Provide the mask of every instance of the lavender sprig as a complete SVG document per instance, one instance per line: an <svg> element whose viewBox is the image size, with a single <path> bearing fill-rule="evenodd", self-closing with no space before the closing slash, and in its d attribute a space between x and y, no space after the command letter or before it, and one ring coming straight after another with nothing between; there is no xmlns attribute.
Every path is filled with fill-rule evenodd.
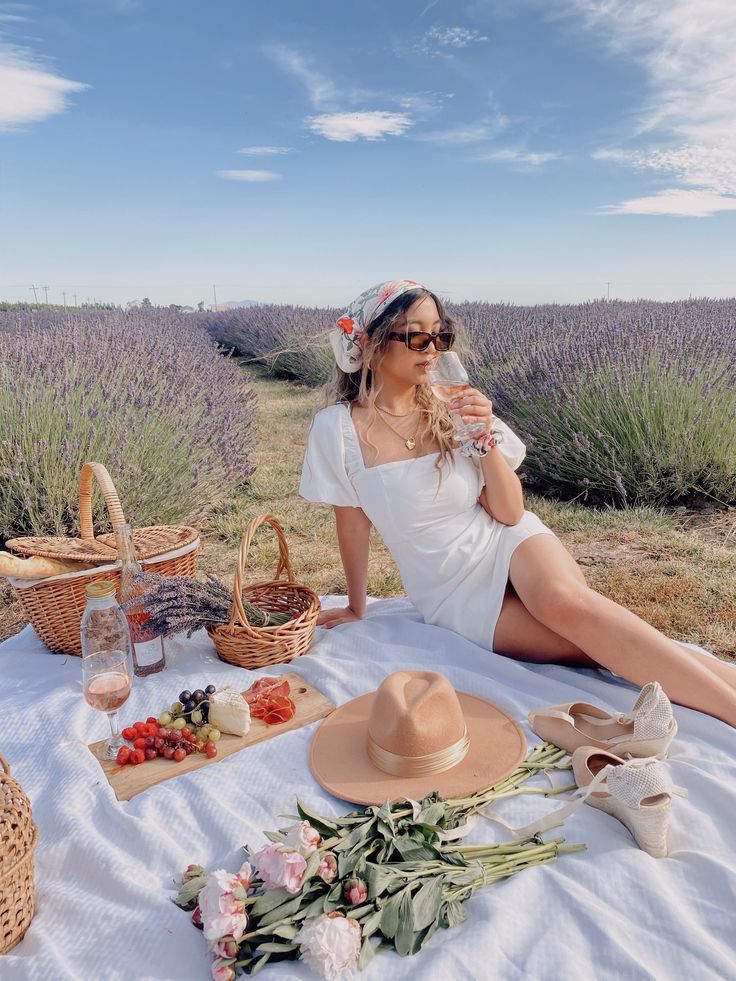
<svg viewBox="0 0 736 981"><path fill-rule="evenodd" d="M143 595L129 599L122 604L125 611L141 607L148 614L150 627L159 635L166 637L186 631L188 638L199 629L229 622L232 604L232 593L224 583L215 576L208 573L205 582L186 576L167 576L143 571L133 577L134 584L144 588ZM270 613L245 600L244 605L249 624L253 626L270 626L282 624L292 617L286 613Z"/></svg>

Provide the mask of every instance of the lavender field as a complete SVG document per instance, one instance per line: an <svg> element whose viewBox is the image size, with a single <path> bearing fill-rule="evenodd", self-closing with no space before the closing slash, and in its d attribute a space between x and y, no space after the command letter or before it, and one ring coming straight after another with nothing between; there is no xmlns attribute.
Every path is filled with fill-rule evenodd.
<svg viewBox="0 0 736 981"><path fill-rule="evenodd" d="M128 517L135 525L188 520L229 495L253 470L251 459L255 403L249 376L232 361L222 356L208 334L189 317L161 309L152 311L75 312L73 316L56 312L0 313L0 541L21 534L78 534L78 479L84 461L104 462L113 477Z"/></svg>
<svg viewBox="0 0 736 981"><path fill-rule="evenodd" d="M527 484L547 496L599 505L696 505L709 503L736 504L736 301L699 299L680 303L601 301L575 305L517 306L468 302L447 307L459 322L464 336L460 349L474 384L489 395L499 416L511 425L528 446L523 468ZM326 336L339 310L263 305L203 315L201 320L218 342L267 366L274 374L314 384L326 381L333 367Z"/></svg>

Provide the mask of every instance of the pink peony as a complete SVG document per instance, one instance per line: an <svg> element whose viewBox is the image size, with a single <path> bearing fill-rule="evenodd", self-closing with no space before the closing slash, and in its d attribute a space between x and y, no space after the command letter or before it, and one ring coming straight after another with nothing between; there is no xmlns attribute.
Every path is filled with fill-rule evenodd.
<svg viewBox="0 0 736 981"><path fill-rule="evenodd" d="M199 902L205 938L212 943L219 941L222 937L231 936L238 941L245 932L248 920L244 905L245 895L243 884L246 878L241 876L247 866L243 867L238 875L232 875L221 869L213 871L209 876L206 884L199 894ZM250 865L246 876L250 876Z"/></svg>
<svg viewBox="0 0 736 981"><path fill-rule="evenodd" d="M236 974L235 970L228 964L222 964L218 959L212 963L212 975L213 981L234 981Z"/></svg>
<svg viewBox="0 0 736 981"><path fill-rule="evenodd" d="M237 957L238 951L238 947L235 941L229 940L231 941L220 941L215 945L214 952L217 957L225 959L229 959Z"/></svg>
<svg viewBox="0 0 736 981"><path fill-rule="evenodd" d="M361 948L361 929L359 923L338 913L334 912L306 919L295 941L299 945L302 959L313 969L323 974L327 981L337 981L341 973L356 968Z"/></svg>
<svg viewBox="0 0 736 981"><path fill-rule="evenodd" d="M334 882L337 876L337 872L338 868L335 856L328 851L322 858L317 870L317 874L325 883L330 884Z"/></svg>
<svg viewBox="0 0 736 981"><path fill-rule="evenodd" d="M365 902L368 897L368 891L366 883L363 879L356 877L351 877L345 882L343 892L344 897L347 902L352 905L358 905Z"/></svg>
<svg viewBox="0 0 736 981"><path fill-rule="evenodd" d="M286 847L294 850L298 852L305 858L307 858L316 851L322 840L318 832L306 821L302 821L294 824L290 827L282 844Z"/></svg>
<svg viewBox="0 0 736 981"><path fill-rule="evenodd" d="M267 889L283 887L290 893L297 893L301 886L307 862L299 852L292 850L285 850L277 844L268 844L251 858Z"/></svg>

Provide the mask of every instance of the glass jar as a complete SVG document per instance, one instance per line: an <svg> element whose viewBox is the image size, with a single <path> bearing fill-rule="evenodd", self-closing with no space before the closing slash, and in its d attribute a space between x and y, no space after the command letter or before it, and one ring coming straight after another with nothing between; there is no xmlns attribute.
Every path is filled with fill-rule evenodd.
<svg viewBox="0 0 736 981"><path fill-rule="evenodd" d="M165 653L163 637L157 636L147 623L150 618L142 605L126 609L125 614L127 618L133 643L133 655L134 671L137 676L146 676L165 669ZM145 595L145 586L133 582L133 577L142 570L135 554L130 523L114 527L118 556L121 562L121 584L120 591L121 601L125 602Z"/></svg>
<svg viewBox="0 0 736 981"><path fill-rule="evenodd" d="M102 651L119 651L127 655L132 655L132 644L131 635L126 617L116 599L114 583L109 581L94 581L85 587L86 603L80 626L82 657Z"/></svg>

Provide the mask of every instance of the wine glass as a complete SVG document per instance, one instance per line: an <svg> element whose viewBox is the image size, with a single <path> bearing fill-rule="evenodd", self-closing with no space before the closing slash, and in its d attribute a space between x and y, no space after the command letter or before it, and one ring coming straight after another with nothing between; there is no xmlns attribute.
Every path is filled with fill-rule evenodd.
<svg viewBox="0 0 736 981"><path fill-rule="evenodd" d="M127 744L121 739L116 712L127 700L131 692L132 670L129 654L121 650L101 650L82 656L83 687L85 699L91 707L106 713L110 723L111 737L98 754L101 759L115 760L119 748Z"/></svg>
<svg viewBox="0 0 736 981"><path fill-rule="evenodd" d="M453 350L439 354L428 374L431 387L434 395L443 402L449 402L469 387L469 377L458 355ZM482 435L484 431L483 424L478 422L465 424L458 412L450 412L455 428L454 440L462 443Z"/></svg>

